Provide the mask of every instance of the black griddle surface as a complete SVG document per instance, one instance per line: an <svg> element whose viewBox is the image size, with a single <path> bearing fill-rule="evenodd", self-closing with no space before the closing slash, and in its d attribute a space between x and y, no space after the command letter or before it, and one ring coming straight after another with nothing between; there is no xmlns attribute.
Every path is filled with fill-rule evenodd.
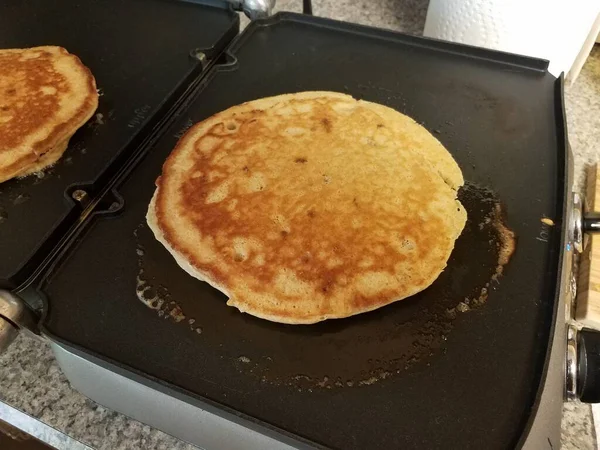
<svg viewBox="0 0 600 450"><path fill-rule="evenodd" d="M266 22L252 24L231 51L238 62L215 72L195 101L117 189L125 200L125 208L117 214L98 214L40 288L49 301L43 325L51 338L87 357L117 365L133 378L175 393L193 403L204 402L245 417L255 424L273 427L311 444L344 449L383 448L504 449L514 446L524 430L538 388L553 319L560 232L542 229L542 216L554 218L560 231L565 163L559 82L545 71L543 62L286 13ZM163 162L186 127L232 105L256 98L304 90L335 90L391 106L408 114L436 133L458 162L471 186L461 194L471 218L444 272L432 287L412 298L358 317L308 326L286 326L257 319L225 306L225 296L182 271L163 247L153 239L143 219ZM456 304L488 278L494 257L488 237L477 227L487 203L476 186L488 186L501 201L509 224L518 236L517 250L500 283L493 286L487 304L457 317L449 328L439 327L446 305ZM387 367L411 348L403 330L416 333L415 344L426 347L401 370L369 384L355 372L380 374ZM156 293L171 307L176 303L187 317L180 322L147 307L135 294L149 285L148 299Z"/></svg>
<svg viewBox="0 0 600 450"><path fill-rule="evenodd" d="M33 176L0 184L0 287L14 287L22 282L79 216L81 209L66 194L77 185L84 185L92 196L135 149L139 142L140 130L147 134L191 80L201 72L200 62L189 56L191 49L202 48L213 54L221 50L236 34L239 21L237 15L228 9L173 0L117 0L109 2L98 0L83 0L70 2L28 1L11 0L0 5L0 48L17 48L44 45L60 45L77 55L91 69L101 93L97 114L71 139L69 148L57 164L41 180Z"/></svg>

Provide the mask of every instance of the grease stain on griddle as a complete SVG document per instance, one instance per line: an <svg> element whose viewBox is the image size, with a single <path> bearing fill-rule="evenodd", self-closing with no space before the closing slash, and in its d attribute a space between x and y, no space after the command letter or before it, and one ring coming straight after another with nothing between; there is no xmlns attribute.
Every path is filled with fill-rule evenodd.
<svg viewBox="0 0 600 450"><path fill-rule="evenodd" d="M169 288L174 294L159 285L169 283L166 273L171 270L184 271L176 267L165 267L166 250L158 243L145 223L139 225L135 231L139 271L138 288L140 300L163 316L169 317L174 305L180 305L181 316L189 316L173 326L184 326L198 333L203 331L201 345L205 346L206 357L232 368L244 377L251 377L261 384L269 384L307 392L342 389L363 389L378 383L387 383L407 372L425 369L443 355L454 328L479 318L478 314L462 314L484 306L490 294L493 301L501 301L500 296L493 296L514 246L514 237L504 224L502 207L496 195L488 189L469 184L459 191L459 197L468 214L467 223L455 246L446 268L432 286L419 294L371 312L343 319L325 321L314 325L288 325L271 322L246 315L226 306L226 297L205 284L190 278L189 285L181 280ZM199 328L197 318L210 318Z"/></svg>
<svg viewBox="0 0 600 450"><path fill-rule="evenodd" d="M496 203L494 210L494 214L492 222L497 234L498 239L496 243L498 250L498 264L496 270L496 274L491 278L495 281L497 281L499 276L503 275L504 268L509 262L516 248L516 238L515 233L506 226L502 208L500 203Z"/></svg>
<svg viewBox="0 0 600 450"><path fill-rule="evenodd" d="M138 274L136 277L136 295L139 300L149 308L156 311L158 316L164 319L170 319L177 323L182 322L187 318L180 305L171 298L171 295L165 286L155 284L150 282L144 268L143 258L145 254L144 248L139 242L139 233L145 225L142 224L134 230L134 236L137 242L136 249L136 255L138 258ZM194 320L189 318L188 323L191 330L199 334L201 333L201 328L193 326Z"/></svg>
<svg viewBox="0 0 600 450"><path fill-rule="evenodd" d="M495 288L489 286L492 282L497 284L504 271L504 267L508 264L515 250L516 244L516 238L514 232L506 226L501 203L496 201L490 212L485 216L483 221L478 226L481 231L486 227L492 227L495 232L495 239L490 240L489 244L496 247L498 253L498 257L495 272L491 277L490 281L486 283L480 290L478 295L473 297L466 297L463 301L459 302L455 309L448 310L449 314L453 314L457 311L463 313L469 311L473 308L483 305L486 301L489 294L489 290Z"/></svg>
<svg viewBox="0 0 600 450"><path fill-rule="evenodd" d="M99 127L105 124L106 120L104 115L105 114L97 112L93 117L88 123L89 127L95 130Z"/></svg>
<svg viewBox="0 0 600 450"><path fill-rule="evenodd" d="M11 215L29 201L31 197L28 193L24 193L21 183L21 179L13 179L10 183L0 184L0 225L9 222ZM37 180L40 180L36 177L33 177Z"/></svg>
<svg viewBox="0 0 600 450"><path fill-rule="evenodd" d="M13 204L15 205L19 205L24 203L28 201L31 197L29 194L24 193L22 194L18 194L13 200Z"/></svg>
<svg viewBox="0 0 600 450"><path fill-rule="evenodd" d="M468 220L464 230L457 242L447 267L433 285L423 292L375 311L344 319L328 321L308 326L281 325L258 320L257 325L269 328L279 341L278 349L267 358L253 359L251 363L235 365L238 371L257 378L263 383L285 386L297 390L311 392L324 389L361 388L390 379L408 370L431 364L436 356L442 353L454 327L464 320L477 320L476 316L459 314L484 306L491 291L498 287L499 279L514 250L515 237L505 224L501 203L491 190L468 183L458 194L468 213ZM274 346L255 339L254 345L267 349ZM286 348L302 338L303 346Z"/></svg>

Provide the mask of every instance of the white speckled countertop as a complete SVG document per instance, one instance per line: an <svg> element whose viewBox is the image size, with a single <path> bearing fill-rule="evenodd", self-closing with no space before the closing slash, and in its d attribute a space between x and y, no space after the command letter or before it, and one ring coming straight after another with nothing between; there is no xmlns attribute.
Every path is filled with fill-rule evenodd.
<svg viewBox="0 0 600 450"><path fill-rule="evenodd" d="M194 447L152 428L101 407L73 390L61 372L48 345L22 334L0 358L0 400L19 409L53 427L96 449L194 449ZM576 83L567 89L566 93L569 135L575 158L576 182L580 187L583 180L583 168L586 163L600 161L600 46L596 46ZM428 0L313 0L315 15L419 34L424 26ZM590 406L578 403L565 404L562 431L562 448L566 450L596 450L596 439ZM300 11L302 2L298 0L278 0L278 10Z"/></svg>

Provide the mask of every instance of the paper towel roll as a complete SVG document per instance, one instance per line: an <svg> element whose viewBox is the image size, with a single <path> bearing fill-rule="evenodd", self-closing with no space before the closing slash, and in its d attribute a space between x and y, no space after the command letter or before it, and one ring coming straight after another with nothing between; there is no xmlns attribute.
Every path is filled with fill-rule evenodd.
<svg viewBox="0 0 600 450"><path fill-rule="evenodd" d="M592 32L593 25L600 12L600 0L430 0L424 32L426 36L514 53L542 58L550 61L549 70L556 77L562 72L568 73Z"/></svg>

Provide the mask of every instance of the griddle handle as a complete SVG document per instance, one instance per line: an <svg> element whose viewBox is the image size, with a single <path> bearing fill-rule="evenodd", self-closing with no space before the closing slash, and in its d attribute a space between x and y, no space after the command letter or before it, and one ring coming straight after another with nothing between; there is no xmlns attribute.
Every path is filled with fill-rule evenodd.
<svg viewBox="0 0 600 450"><path fill-rule="evenodd" d="M582 224L583 232L594 233L600 233L600 213L587 213L583 218Z"/></svg>
<svg viewBox="0 0 600 450"><path fill-rule="evenodd" d="M584 328L578 334L578 372L577 389L580 400L587 403L600 403L600 332L590 329Z"/></svg>

